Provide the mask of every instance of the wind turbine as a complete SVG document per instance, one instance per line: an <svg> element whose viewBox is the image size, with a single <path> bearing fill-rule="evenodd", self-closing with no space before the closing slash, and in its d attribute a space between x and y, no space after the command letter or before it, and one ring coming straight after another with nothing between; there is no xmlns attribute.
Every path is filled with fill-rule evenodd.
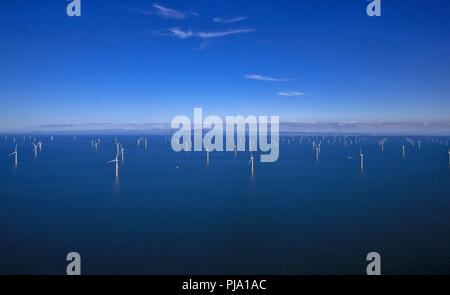
<svg viewBox="0 0 450 295"><path fill-rule="evenodd" d="M17 145L15 145L15 151L7 156L10 156L15 155L15 166L17 166L17 161L18 163L17 159L18 155L17 150Z"/></svg>
<svg viewBox="0 0 450 295"><path fill-rule="evenodd" d="M37 155L37 149L38 145L37 145L33 142L32 141L33 147L33 151L36 159Z"/></svg>
<svg viewBox="0 0 450 295"><path fill-rule="evenodd" d="M207 155L207 165L209 165L209 149L208 148L206 149Z"/></svg>
<svg viewBox="0 0 450 295"><path fill-rule="evenodd" d="M40 139L38 143L39 147L39 151L42 151L42 143Z"/></svg>
<svg viewBox="0 0 450 295"><path fill-rule="evenodd" d="M121 144L120 146L120 154L121 152L122 161L124 161L124 152L125 150Z"/></svg>
<svg viewBox="0 0 450 295"><path fill-rule="evenodd" d="M402 149L402 155L404 159L405 156L405 147L403 144Z"/></svg>
<svg viewBox="0 0 450 295"><path fill-rule="evenodd" d="M364 168L364 154L363 154L361 149L360 148L360 154L361 165L360 167L362 171Z"/></svg>
<svg viewBox="0 0 450 295"><path fill-rule="evenodd" d="M251 174L254 175L254 158L252 154L252 153L251 151L251 156L249 161L249 165L251 161Z"/></svg>
<svg viewBox="0 0 450 295"><path fill-rule="evenodd" d="M115 159L108 162L108 163L112 163L115 162L116 173L116 177L118 177L118 167L119 169L118 162L118 153L116 153L116 155Z"/></svg>

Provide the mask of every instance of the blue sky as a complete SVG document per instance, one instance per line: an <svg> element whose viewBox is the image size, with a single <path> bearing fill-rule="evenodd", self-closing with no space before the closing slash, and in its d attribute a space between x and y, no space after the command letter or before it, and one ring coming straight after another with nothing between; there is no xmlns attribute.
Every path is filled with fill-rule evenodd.
<svg viewBox="0 0 450 295"><path fill-rule="evenodd" d="M67 1L1 0L0 36L0 128L4 130L26 128L55 123L87 124L91 123L168 122L176 115L193 116L193 107L202 107L205 115L279 115L281 121L396 122L449 121L450 113L450 1L426 0L394 1L382 0L381 17L369 17L365 12L368 0L333 1L214 1L92 1L82 0L81 17L68 17L66 11Z"/></svg>

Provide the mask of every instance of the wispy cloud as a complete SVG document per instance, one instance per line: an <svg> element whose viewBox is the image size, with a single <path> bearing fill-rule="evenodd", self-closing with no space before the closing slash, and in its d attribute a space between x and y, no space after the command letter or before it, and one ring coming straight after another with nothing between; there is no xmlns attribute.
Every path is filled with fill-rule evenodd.
<svg viewBox="0 0 450 295"><path fill-rule="evenodd" d="M309 94L301 92L295 91L281 91L277 93L278 95L283 96L302 96L307 95Z"/></svg>
<svg viewBox="0 0 450 295"><path fill-rule="evenodd" d="M149 10L151 9L131 8L127 8L128 10L136 12L142 14L147 15L151 15L155 14L158 15L163 18L180 20L186 18L190 16L200 16L195 12L191 12L181 11L165 7L161 5L155 3L152 7L155 9Z"/></svg>
<svg viewBox="0 0 450 295"><path fill-rule="evenodd" d="M286 79L274 78L261 75L256 75L252 74L254 75L245 75L245 78L248 79L258 80L265 81L270 81L279 82L290 81L293 79Z"/></svg>
<svg viewBox="0 0 450 295"><path fill-rule="evenodd" d="M245 16L238 16L240 17L236 17L227 19L219 17L216 17L212 20L215 22L224 23L226 24L238 22L244 20L248 18Z"/></svg>
<svg viewBox="0 0 450 295"><path fill-rule="evenodd" d="M167 30L172 33L172 36L179 37L177 38L184 39L194 37L205 39L221 37L229 35L254 32L257 30L253 29L241 29L224 31L208 32L196 32L189 30L185 31L178 28L172 28Z"/></svg>
<svg viewBox="0 0 450 295"><path fill-rule="evenodd" d="M208 40L204 41L200 44L201 45L193 50L199 51L204 50L210 43L210 41Z"/></svg>

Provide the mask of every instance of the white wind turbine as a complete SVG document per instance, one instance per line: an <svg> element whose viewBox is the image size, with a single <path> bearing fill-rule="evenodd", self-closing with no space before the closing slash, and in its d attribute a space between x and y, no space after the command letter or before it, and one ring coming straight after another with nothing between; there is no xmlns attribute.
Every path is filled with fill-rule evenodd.
<svg viewBox="0 0 450 295"><path fill-rule="evenodd" d="M39 151L42 151L42 142L40 139L38 143L39 147Z"/></svg>
<svg viewBox="0 0 450 295"><path fill-rule="evenodd" d="M119 163L118 158L118 153L116 153L116 155L115 159L108 162L108 163L112 163L115 162L116 176L117 178L118 176L118 168L119 170L118 161Z"/></svg>
<svg viewBox="0 0 450 295"><path fill-rule="evenodd" d="M364 154L363 154L361 149L360 148L360 154L361 165L360 167L362 171L364 168Z"/></svg>
<svg viewBox="0 0 450 295"><path fill-rule="evenodd" d="M37 149L38 145L37 145L33 142L32 141L33 146L33 150L35 158L37 157Z"/></svg>
<svg viewBox="0 0 450 295"><path fill-rule="evenodd" d="M124 160L124 152L125 150L121 144L120 145L120 151L122 159L123 162Z"/></svg>
<svg viewBox="0 0 450 295"><path fill-rule="evenodd" d="M251 156L249 161L249 165L251 161L251 174L254 175L254 158L252 154L252 153L251 151Z"/></svg>
<svg viewBox="0 0 450 295"><path fill-rule="evenodd" d="M7 156L10 156L15 155L15 165L16 167L18 162L17 160L18 154L17 149L17 145L15 145L15 151Z"/></svg>

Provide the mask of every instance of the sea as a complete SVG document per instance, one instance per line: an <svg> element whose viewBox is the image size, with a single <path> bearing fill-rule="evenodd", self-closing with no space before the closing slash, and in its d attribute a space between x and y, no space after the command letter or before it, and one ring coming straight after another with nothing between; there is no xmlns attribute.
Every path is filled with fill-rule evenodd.
<svg viewBox="0 0 450 295"><path fill-rule="evenodd" d="M82 274L366 274L368 252L377 252L380 256L382 274L450 274L450 174L448 137L401 136L285 135L280 138L278 162L260 162L260 152L254 152L254 174L251 173L250 152L209 152L209 164L205 152L172 151L169 136L163 135L58 135L26 134L0 136L0 274L65 274L68 263L66 257L69 252L80 253ZM125 148L123 161L119 155L119 177L115 177L115 163L107 163L116 157L116 140ZM14 156L7 156L14 151L15 143L18 151L18 165L14 166ZM33 141L43 143L35 158ZM320 142L320 155L313 149L313 140L316 148ZM101 142L96 148L90 144L92 140ZM148 138L147 149L142 138ZM362 170L360 152L364 155Z"/></svg>

